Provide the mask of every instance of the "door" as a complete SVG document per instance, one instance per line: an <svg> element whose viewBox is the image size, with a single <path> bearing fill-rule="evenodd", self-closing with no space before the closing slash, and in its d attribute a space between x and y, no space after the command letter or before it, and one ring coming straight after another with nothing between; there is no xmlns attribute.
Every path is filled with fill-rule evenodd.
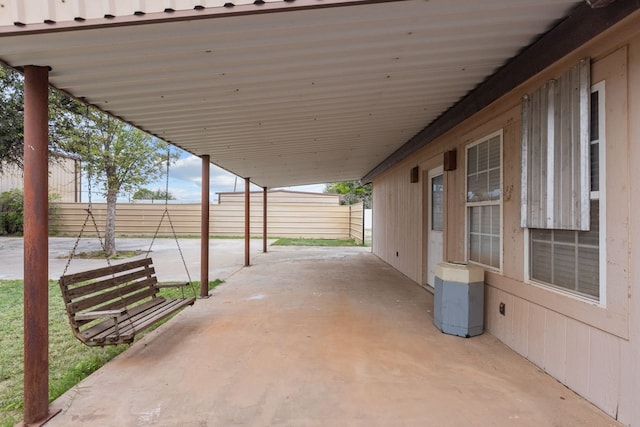
<svg viewBox="0 0 640 427"><path fill-rule="evenodd" d="M443 168L439 167L428 171L428 191L427 214L427 258L426 262L427 266L427 284L434 288L435 282L435 266L443 260L443 243L444 221L444 189Z"/></svg>

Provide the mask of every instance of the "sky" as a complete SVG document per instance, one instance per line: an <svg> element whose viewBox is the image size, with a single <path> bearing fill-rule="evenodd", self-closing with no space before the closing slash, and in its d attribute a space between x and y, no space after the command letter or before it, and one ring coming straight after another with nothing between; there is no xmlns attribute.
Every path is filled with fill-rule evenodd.
<svg viewBox="0 0 640 427"><path fill-rule="evenodd" d="M184 151L180 150L181 155L178 161L170 166L169 175L169 193L174 197L176 202L189 203L199 203L201 199L201 159ZM212 164L210 170L210 201L217 201L217 193L237 191L244 191L244 179L228 172ZM316 184L283 188L289 190L322 193L326 184ZM165 176L158 180L143 187L153 191L165 189ZM103 202L104 198L94 192L91 199L96 202ZM119 201L129 201L129 195L121 195ZM261 191L261 188L252 184L251 191ZM86 187L82 196L86 201ZM86 178L82 181L86 186Z"/></svg>

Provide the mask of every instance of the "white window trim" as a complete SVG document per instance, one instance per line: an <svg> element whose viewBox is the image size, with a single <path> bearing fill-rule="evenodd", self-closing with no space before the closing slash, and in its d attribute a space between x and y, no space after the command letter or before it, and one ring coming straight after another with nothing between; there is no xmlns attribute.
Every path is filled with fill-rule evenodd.
<svg viewBox="0 0 640 427"><path fill-rule="evenodd" d="M530 273L530 232L528 228L525 228L524 239L524 267L525 283L536 286L560 295L565 296L584 302L596 305L605 308L607 303L606 294L606 209L606 118L605 110L606 106L605 99L606 101L605 81L601 81L591 86L591 93L595 92L599 92L599 97L598 101L599 105L598 113L599 135L599 192L591 192L592 200L597 194L599 201L599 230L599 300L574 293L568 290L532 279Z"/></svg>
<svg viewBox="0 0 640 427"><path fill-rule="evenodd" d="M504 255L503 250L504 246L503 243L504 235L503 231L504 227L503 202L503 192L504 158L503 145L504 141L503 134L503 128L497 131L475 140L465 146L465 166L464 171L465 191L464 195L465 201L465 257L468 263L480 266L490 271L496 272L501 274L503 270ZM500 200L499 198L500 224L499 251L499 268L474 261L469 259L469 206L476 206L495 205L495 201L467 202L468 188L468 179L467 175L468 171L468 149L474 146L496 137L494 136L500 136Z"/></svg>

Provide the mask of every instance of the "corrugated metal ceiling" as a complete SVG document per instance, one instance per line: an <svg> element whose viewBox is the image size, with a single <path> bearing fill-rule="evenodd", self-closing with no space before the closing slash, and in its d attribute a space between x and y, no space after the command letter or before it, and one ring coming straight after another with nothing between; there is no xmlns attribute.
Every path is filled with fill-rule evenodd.
<svg viewBox="0 0 640 427"><path fill-rule="evenodd" d="M18 32L0 37L0 59L14 67L49 64L51 84L197 155L209 154L213 162L262 186L273 187L360 178L456 102L580 2L555 0L529 1L411 0L407 1L192 20L184 20L23 35Z"/></svg>

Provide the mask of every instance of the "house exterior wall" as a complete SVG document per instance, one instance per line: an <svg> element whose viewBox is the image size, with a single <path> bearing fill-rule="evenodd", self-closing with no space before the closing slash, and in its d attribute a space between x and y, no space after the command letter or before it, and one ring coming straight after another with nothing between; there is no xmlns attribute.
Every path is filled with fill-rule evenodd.
<svg viewBox="0 0 640 427"><path fill-rule="evenodd" d="M457 150L457 169L444 173L445 193L444 260L466 260L465 158L467 144L502 130L502 267L498 270L487 270L485 276L485 330L615 418L628 425L640 425L640 372L637 368L640 352L640 257L632 248L640 243L640 153L640 14L636 13L501 98L483 110L374 179L373 216L373 253L421 285L426 284L426 172L441 165L444 151ZM520 202L521 98L549 79L557 77L583 57L592 57L591 83L605 82L606 134L606 236L604 243L606 248L606 296L600 304L526 281L527 248L525 231L520 225ZM409 173L414 166L420 166L420 183L409 183ZM503 317L498 310L499 303L506 303L506 312Z"/></svg>

